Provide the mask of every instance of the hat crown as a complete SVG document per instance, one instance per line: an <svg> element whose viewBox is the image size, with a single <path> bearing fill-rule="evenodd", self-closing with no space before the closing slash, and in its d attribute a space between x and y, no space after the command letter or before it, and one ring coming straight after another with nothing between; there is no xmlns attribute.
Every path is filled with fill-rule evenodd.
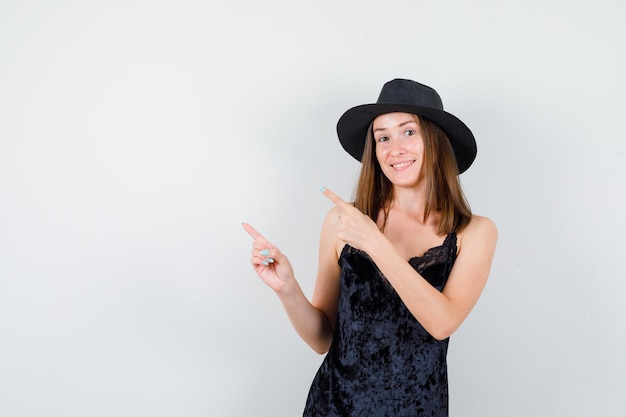
<svg viewBox="0 0 626 417"><path fill-rule="evenodd" d="M377 104L405 104L426 107L443 110L443 106L442 101L438 93L432 88L414 81L405 79L394 79L384 84L377 101Z"/></svg>

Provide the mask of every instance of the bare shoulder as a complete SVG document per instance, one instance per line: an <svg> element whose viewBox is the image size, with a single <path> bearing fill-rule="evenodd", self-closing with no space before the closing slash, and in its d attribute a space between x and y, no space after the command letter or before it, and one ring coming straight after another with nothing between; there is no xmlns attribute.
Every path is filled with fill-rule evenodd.
<svg viewBox="0 0 626 417"><path fill-rule="evenodd" d="M494 250L498 235L498 231L494 222L489 218L484 216L474 215L469 223L461 233L459 233L459 250L464 246L481 247L487 250Z"/></svg>
<svg viewBox="0 0 626 417"><path fill-rule="evenodd" d="M497 235L497 228L494 222L489 218L484 216L474 215L471 220L468 226L466 227L466 231L470 231L470 230L474 232L478 231L484 233L494 234Z"/></svg>
<svg viewBox="0 0 626 417"><path fill-rule="evenodd" d="M339 224L339 220L340 208L336 206L331 207L327 213L324 219L322 227L322 233L329 233L334 234Z"/></svg>
<svg viewBox="0 0 626 417"><path fill-rule="evenodd" d="M320 250L327 249L332 249L335 255L337 260L345 244L346 243L338 239L338 231L340 223L339 216L341 208L335 205L329 209L324 219L322 227L320 245Z"/></svg>

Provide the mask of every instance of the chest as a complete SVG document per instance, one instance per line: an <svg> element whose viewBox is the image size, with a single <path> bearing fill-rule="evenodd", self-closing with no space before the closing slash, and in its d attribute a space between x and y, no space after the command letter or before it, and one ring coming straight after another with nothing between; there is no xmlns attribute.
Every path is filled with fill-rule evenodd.
<svg viewBox="0 0 626 417"><path fill-rule="evenodd" d="M436 225L432 224L422 224L410 218L393 218L390 216L383 232L387 238L394 246L404 259L408 260L414 257L421 256L427 251L432 248L442 245L447 235L438 235Z"/></svg>

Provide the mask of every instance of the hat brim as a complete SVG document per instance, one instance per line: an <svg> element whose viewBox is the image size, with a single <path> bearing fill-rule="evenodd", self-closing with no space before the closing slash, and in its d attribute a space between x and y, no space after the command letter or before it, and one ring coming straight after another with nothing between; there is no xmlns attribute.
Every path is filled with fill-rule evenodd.
<svg viewBox="0 0 626 417"><path fill-rule="evenodd" d="M442 110L414 105L406 104L366 104L351 108L342 115L337 124L337 131L340 142L345 151L357 160L361 162L368 127L375 118L383 114L398 112L412 113L426 118L437 124L447 135L452 146L457 162L459 174L467 170L475 159L477 152L475 139L470 129L459 119L455 116Z"/></svg>

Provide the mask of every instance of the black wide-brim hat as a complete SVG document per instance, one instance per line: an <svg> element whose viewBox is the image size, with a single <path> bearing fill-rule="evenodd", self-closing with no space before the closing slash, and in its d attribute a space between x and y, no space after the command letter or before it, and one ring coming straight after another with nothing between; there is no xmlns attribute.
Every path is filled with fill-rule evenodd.
<svg viewBox="0 0 626 417"><path fill-rule="evenodd" d="M352 156L361 162L367 131L372 121L377 117L384 114L396 112L412 113L421 116L434 122L445 132L449 139L456 157L459 174L467 170L473 162L476 156L477 150L475 139L469 128L459 119L453 115L443 110L442 100L437 92L432 88L414 81L405 79L395 79L386 83L383 87L376 103L357 106L346 111L340 118L337 125L337 132L342 147Z"/></svg>

